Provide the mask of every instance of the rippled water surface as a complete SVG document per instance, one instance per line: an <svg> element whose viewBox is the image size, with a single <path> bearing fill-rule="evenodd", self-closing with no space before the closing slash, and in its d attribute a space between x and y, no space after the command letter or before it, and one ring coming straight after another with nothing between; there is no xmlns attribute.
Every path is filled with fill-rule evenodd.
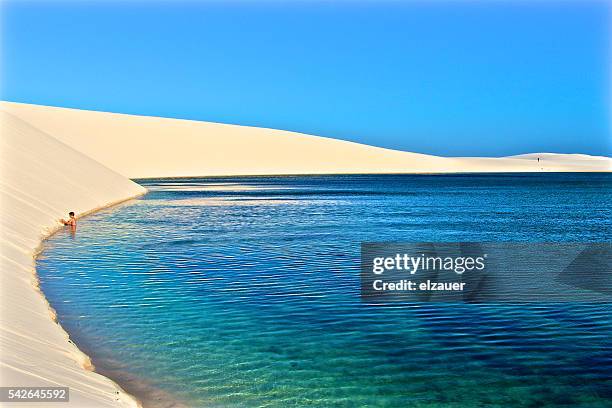
<svg viewBox="0 0 612 408"><path fill-rule="evenodd" d="M333 176L149 180L140 182L151 190L145 197L82 219L74 236L66 230L50 238L38 263L42 286L61 322L80 347L92 356L98 370L112 377L153 406L176 400L193 407L214 406L277 407L298 406L471 407L612 406L612 307L604 304L511 305L421 304L377 307L359 303L359 242L364 241L608 241L612 235L612 178L608 175L526 175L384 176Z"/></svg>

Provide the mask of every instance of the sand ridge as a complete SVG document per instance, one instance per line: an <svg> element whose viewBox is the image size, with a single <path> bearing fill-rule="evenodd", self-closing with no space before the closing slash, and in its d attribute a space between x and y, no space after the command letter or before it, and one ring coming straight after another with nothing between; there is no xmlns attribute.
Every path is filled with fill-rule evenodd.
<svg viewBox="0 0 612 408"><path fill-rule="evenodd" d="M536 172L563 172L608 171L612 170L612 159L605 157L536 153L528 155L499 158L484 158L476 157L450 158L386 149L357 143L287 131L195 121L61 108L8 102L2 102L3 108L101 163L130 178L243 175L316 174L401 173Z"/></svg>

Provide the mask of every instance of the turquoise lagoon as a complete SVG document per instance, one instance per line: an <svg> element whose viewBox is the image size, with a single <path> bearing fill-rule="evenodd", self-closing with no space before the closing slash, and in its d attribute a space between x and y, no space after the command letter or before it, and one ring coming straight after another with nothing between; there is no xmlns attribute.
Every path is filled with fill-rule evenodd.
<svg viewBox="0 0 612 408"><path fill-rule="evenodd" d="M589 242L608 241L612 235L612 176L605 174L483 174L475 175L421 176L404 175L211 178L140 180L150 191L146 196L81 219L76 235L64 230L47 240L37 266L44 292L72 339L92 357L96 368L142 398L149 406L170 406L175 402L194 407L475 407L612 406L612 307L608 304L444 304L424 303L374 307L359 301L359 246L361 241L441 241Z"/></svg>

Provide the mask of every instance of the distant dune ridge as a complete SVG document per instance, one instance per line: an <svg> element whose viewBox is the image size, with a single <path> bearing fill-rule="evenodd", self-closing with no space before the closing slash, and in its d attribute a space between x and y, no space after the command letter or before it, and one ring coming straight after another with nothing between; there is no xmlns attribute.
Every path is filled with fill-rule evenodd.
<svg viewBox="0 0 612 408"><path fill-rule="evenodd" d="M612 162L611 158L580 155L538 153L502 158L447 158L380 148L351 142L278 130L194 121L90 111L4 102L2 108L129 178L238 175L375 173L433 173L466 172L611 171Z"/></svg>
<svg viewBox="0 0 612 408"><path fill-rule="evenodd" d="M98 112L3 102L0 106L1 152L0 194L2 233L0 241L0 386L70 386L70 403L60 405L78 407L136 407L139 403L112 381L92 371L89 359L70 340L67 334L53 319L54 313L37 287L34 259L42 239L62 227L58 220L72 210L81 215L144 194L146 190L127 178L191 176L342 173L410 173L556 171L611 171L611 158L584 155L532 154L503 158L447 158L390 150L354 143L284 131L192 121Z"/></svg>

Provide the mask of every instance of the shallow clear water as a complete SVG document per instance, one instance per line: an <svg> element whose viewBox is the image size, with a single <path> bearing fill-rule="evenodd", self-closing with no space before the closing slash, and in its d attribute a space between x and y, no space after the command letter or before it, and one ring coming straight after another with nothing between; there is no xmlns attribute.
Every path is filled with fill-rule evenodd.
<svg viewBox="0 0 612 408"><path fill-rule="evenodd" d="M37 264L43 290L71 337L91 356L98 370L114 378L153 404L175 399L194 407L213 406L279 407L296 406L472 407L481 406L610 406L612 402L612 306L604 304L518 305L420 304L379 307L362 304L359 297L359 242L364 241L514 241L581 242L608 241L612 233L612 179L611 175L539 174L531 175L375 176L327 176L150 180L140 182L152 191L142 198L82 219L74 236L65 230L49 239ZM144 392L147 386L160 392Z"/></svg>

